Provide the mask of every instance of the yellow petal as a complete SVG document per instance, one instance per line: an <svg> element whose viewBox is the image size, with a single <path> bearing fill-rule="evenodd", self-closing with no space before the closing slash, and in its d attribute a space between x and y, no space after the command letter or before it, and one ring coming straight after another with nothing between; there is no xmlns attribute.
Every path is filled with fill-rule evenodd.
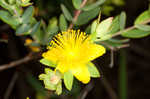
<svg viewBox="0 0 150 99"><path fill-rule="evenodd" d="M67 72L69 68L68 68L67 64L66 64L59 62L56 68L56 70L58 70L62 73Z"/></svg>
<svg viewBox="0 0 150 99"><path fill-rule="evenodd" d="M96 44L89 44L87 49L86 47L86 50L88 51L83 51L83 52L86 56L87 61L91 61L99 57L100 56L102 56L106 51L106 50L103 46Z"/></svg>
<svg viewBox="0 0 150 99"><path fill-rule="evenodd" d="M71 66L71 68L70 69L74 76L80 81L85 84L87 84L90 80L90 74L86 65L77 64L79 65L75 66Z"/></svg>
<svg viewBox="0 0 150 99"><path fill-rule="evenodd" d="M46 59L54 62L55 63L59 60L62 55L61 54L61 50L60 50L53 48L51 50L47 50L49 51L43 53L42 56Z"/></svg>

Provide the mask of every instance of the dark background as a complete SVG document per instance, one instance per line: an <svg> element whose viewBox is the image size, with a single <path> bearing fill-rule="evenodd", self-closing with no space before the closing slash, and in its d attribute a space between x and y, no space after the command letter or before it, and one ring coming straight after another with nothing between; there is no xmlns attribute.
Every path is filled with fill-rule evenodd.
<svg viewBox="0 0 150 99"><path fill-rule="evenodd" d="M127 59L126 58L126 63L127 71L126 69L127 77L127 99L148 99L150 96L150 78L149 80L150 72L150 44L149 46L150 41L149 36L144 38L138 39L131 39L130 42L130 46L129 48L125 48ZM17 77L17 78L15 83L13 87L9 98L7 99L26 99L24 98L28 96L32 97L29 99L35 99L37 92L35 88L30 81L31 74L35 77L33 78L38 78L38 75L42 72L44 71L40 63L39 64L38 59L20 65L14 68L9 69L2 71L0 71L0 99L3 99L6 94L8 86L12 83L12 79L16 73ZM114 53L114 59L115 64L113 68L109 68L110 58L110 53L108 52L104 56L97 59L94 62L97 66L101 72L101 78L99 79L94 79L92 80L92 84L93 88L89 91L87 96L86 99L111 99L109 91L107 89L102 80L106 78L110 86L114 91L117 95L119 98L119 76L118 72L120 59L120 51L118 51ZM25 56L29 53L29 49L24 46L24 37L21 37L15 36L14 31L7 25L1 21L0 22L0 38L3 38L8 39L8 43L0 42L0 64L6 64L12 61L17 60L24 57ZM121 7L119 7L115 6L115 10L111 12L111 16L114 16L118 14L123 10L126 12L127 16L127 27L132 26L135 19L140 13L148 9L148 4L149 4L148 0L125 0L125 5ZM53 16L59 16L61 12L59 5L63 0L42 0L38 2L39 1L33 0L37 2L34 3L35 6L40 5L41 5L40 9L42 9L41 14L37 17L38 19L42 18L45 20L52 17ZM73 95L71 95L66 92L67 95L62 95L58 97L57 96L53 96L54 99L69 99L67 98L75 99L74 94L77 96L81 94L86 86L87 85L78 84L82 86L75 92L73 92L72 91ZM102 18L106 18L108 16L103 15ZM49 6L50 2L52 4Z"/></svg>

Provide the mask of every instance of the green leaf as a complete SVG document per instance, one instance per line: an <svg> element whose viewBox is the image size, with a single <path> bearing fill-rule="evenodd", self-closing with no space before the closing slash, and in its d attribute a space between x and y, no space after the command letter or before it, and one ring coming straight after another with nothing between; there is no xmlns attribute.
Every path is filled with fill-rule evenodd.
<svg viewBox="0 0 150 99"><path fill-rule="evenodd" d="M33 14L33 10L34 10L33 6L31 6L27 8L22 16L22 21L23 23L27 23L30 22L31 19Z"/></svg>
<svg viewBox="0 0 150 99"><path fill-rule="evenodd" d="M100 37L102 38L98 38L94 41L96 42L100 41L104 41L109 39L113 36L110 34L105 34L107 35Z"/></svg>
<svg viewBox="0 0 150 99"><path fill-rule="evenodd" d="M150 19L150 12L147 10L145 11L138 16L135 21L134 24L140 24L149 19Z"/></svg>
<svg viewBox="0 0 150 99"><path fill-rule="evenodd" d="M59 18L59 26L61 31L66 31L68 27L67 21L66 20L63 14L61 14Z"/></svg>
<svg viewBox="0 0 150 99"><path fill-rule="evenodd" d="M8 12L4 10L0 10L0 19L11 26L13 29L17 29L15 28L20 24L18 19L14 17Z"/></svg>
<svg viewBox="0 0 150 99"><path fill-rule="evenodd" d="M65 72L64 75L64 81L65 87L69 90L73 89L72 88L73 80L73 74L69 71L67 72Z"/></svg>
<svg viewBox="0 0 150 99"><path fill-rule="evenodd" d="M87 64L88 68L89 73L90 71L90 76L93 77L98 78L96 77L100 77L100 74L98 70L94 64L90 62L90 63Z"/></svg>
<svg viewBox="0 0 150 99"><path fill-rule="evenodd" d="M91 25L88 25L85 30L86 34L90 34L91 32Z"/></svg>
<svg viewBox="0 0 150 99"><path fill-rule="evenodd" d="M8 0L9 4L11 5L15 3L15 0Z"/></svg>
<svg viewBox="0 0 150 99"><path fill-rule="evenodd" d="M62 82L59 82L59 83L56 88L56 92L54 92L58 95L60 95L62 92Z"/></svg>
<svg viewBox="0 0 150 99"><path fill-rule="evenodd" d="M99 14L100 8L98 7L89 11L82 12L79 16L76 22L74 23L77 25L82 25L87 23L94 18Z"/></svg>
<svg viewBox="0 0 150 99"><path fill-rule="evenodd" d="M137 24L134 26L138 29L145 31L150 31L150 25Z"/></svg>
<svg viewBox="0 0 150 99"><path fill-rule="evenodd" d="M143 31L138 29L134 29L126 32L124 32L121 34L123 37L134 38L140 38L145 37L149 35L150 35L150 31Z"/></svg>
<svg viewBox="0 0 150 99"><path fill-rule="evenodd" d="M120 27L119 16L118 16L114 18L110 27L110 29L108 33L109 34L113 34L117 32L118 30L119 32Z"/></svg>
<svg viewBox="0 0 150 99"><path fill-rule="evenodd" d="M28 35L30 33L28 32L31 27L29 24L23 24L17 28L16 31L16 35Z"/></svg>
<svg viewBox="0 0 150 99"><path fill-rule="evenodd" d="M94 21L93 22L91 28L91 40L94 41L95 41L97 35L96 30L98 23L97 25L97 20L96 20Z"/></svg>
<svg viewBox="0 0 150 99"><path fill-rule="evenodd" d="M11 12L13 12L12 8L13 6L11 4L11 7L8 3L7 4L5 0L0 0L0 6L6 9Z"/></svg>
<svg viewBox="0 0 150 99"><path fill-rule="evenodd" d="M129 39L111 39L107 40L110 41L114 43L125 43L129 42Z"/></svg>
<svg viewBox="0 0 150 99"><path fill-rule="evenodd" d="M106 0L97 0L97 2L93 3L82 8L82 10L87 11L94 9L99 6L103 4Z"/></svg>
<svg viewBox="0 0 150 99"><path fill-rule="evenodd" d="M121 12L120 17L120 30L123 30L125 28L126 20L126 13L125 12Z"/></svg>
<svg viewBox="0 0 150 99"><path fill-rule="evenodd" d="M55 75L55 72L53 71L49 68L45 68L45 73L47 74L41 74L39 75L39 79L44 81L45 88L51 90L56 90L57 86L57 84L53 84L51 81L51 77Z"/></svg>
<svg viewBox="0 0 150 99"><path fill-rule="evenodd" d="M72 0L73 5L76 9L80 9L80 6L82 2L82 0Z"/></svg>
<svg viewBox="0 0 150 99"><path fill-rule="evenodd" d="M47 75L44 80L44 84L46 89L52 90L56 90L57 85L51 83L50 81L50 77L51 76Z"/></svg>
<svg viewBox="0 0 150 99"><path fill-rule="evenodd" d="M56 67L56 64L51 61L48 60L44 58L40 60L40 64L41 63L48 66L52 67Z"/></svg>
<svg viewBox="0 0 150 99"><path fill-rule="evenodd" d="M109 32L111 24L112 24L112 21L113 17L110 17L104 20L98 25L96 29L97 37L101 37L100 38L104 36Z"/></svg>
<svg viewBox="0 0 150 99"><path fill-rule="evenodd" d="M37 32L40 27L41 21L37 22L32 28L33 29L29 29L31 30L28 32L32 33L30 34L33 35Z"/></svg>
<svg viewBox="0 0 150 99"><path fill-rule="evenodd" d="M67 20L72 21L73 18L68 9L62 4L61 3L61 8L63 12L63 13Z"/></svg>
<svg viewBox="0 0 150 99"><path fill-rule="evenodd" d="M50 19L49 22L47 29L48 32L51 32L51 34L56 33L58 30L58 21L56 17L54 17Z"/></svg>

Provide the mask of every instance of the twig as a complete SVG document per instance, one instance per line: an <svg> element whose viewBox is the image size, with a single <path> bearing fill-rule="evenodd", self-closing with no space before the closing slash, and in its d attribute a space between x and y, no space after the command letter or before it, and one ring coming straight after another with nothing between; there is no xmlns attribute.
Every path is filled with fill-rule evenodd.
<svg viewBox="0 0 150 99"><path fill-rule="evenodd" d="M85 99L87 95L93 88L93 84L91 83L90 83L82 90L84 91L80 93L82 94L77 98L80 99Z"/></svg>
<svg viewBox="0 0 150 99"><path fill-rule="evenodd" d="M80 15L81 11L82 10L76 10L75 13L72 23L70 24L68 29L72 29L74 25L74 24L77 20L79 15ZM83 8L85 5L87 1L88 0L83 0L82 5L81 3L80 8Z"/></svg>
<svg viewBox="0 0 150 99"><path fill-rule="evenodd" d="M134 26L130 26L132 27L129 27L124 30L120 31L116 33L115 32L113 36L112 34L112 37L118 36L119 35L123 33L123 32L127 32L127 31L137 28ZM150 19L147 20L140 24L146 24L150 22Z"/></svg>
<svg viewBox="0 0 150 99"><path fill-rule="evenodd" d="M25 57L19 60L11 62L12 63L1 65L0 67L0 71L4 70L15 67L19 65L27 62L33 59L33 55L31 54L30 54Z"/></svg>
<svg viewBox="0 0 150 99"><path fill-rule="evenodd" d="M114 52L115 51L111 50L111 53L110 57L111 55L110 60L111 60L109 66L111 69L114 65Z"/></svg>
<svg viewBox="0 0 150 99"><path fill-rule="evenodd" d="M110 85L108 81L107 81L104 77L101 81L105 88L111 98L112 99L117 99L117 95L113 89Z"/></svg>
<svg viewBox="0 0 150 99"><path fill-rule="evenodd" d="M18 73L16 72L15 72L11 80L10 84L9 84L7 89L4 95L4 99L9 99L9 97L12 91L16 81L18 77Z"/></svg>

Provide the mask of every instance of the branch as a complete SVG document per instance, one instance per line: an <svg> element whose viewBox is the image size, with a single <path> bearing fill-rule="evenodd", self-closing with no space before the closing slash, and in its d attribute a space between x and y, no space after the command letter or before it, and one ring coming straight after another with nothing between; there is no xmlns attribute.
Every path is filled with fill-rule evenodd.
<svg viewBox="0 0 150 99"><path fill-rule="evenodd" d="M108 81L107 81L104 77L101 81L103 84L106 90L111 98L112 99L117 99L118 98L116 93L110 85Z"/></svg>
<svg viewBox="0 0 150 99"><path fill-rule="evenodd" d="M119 35L123 33L123 32L127 32L127 31L137 28L134 26L130 26L132 27L129 27L124 30L120 31L116 33L115 32L113 36L112 34L112 37L118 36ZM150 19L147 20L141 23L142 24L146 24L150 22Z"/></svg>
<svg viewBox="0 0 150 99"><path fill-rule="evenodd" d="M33 59L33 54L30 54L21 59L16 61L14 61L8 64L0 65L0 71L4 70L15 67L19 65L27 62Z"/></svg>
<svg viewBox="0 0 150 99"><path fill-rule="evenodd" d="M7 89L4 95L4 99L9 99L9 97L11 93L13 90L13 88L18 77L18 73L16 72L15 72L11 80L10 84L9 84Z"/></svg>
<svg viewBox="0 0 150 99"><path fill-rule="evenodd" d="M86 86L81 93L77 99L85 99L88 94L93 88L93 83L90 83L87 85Z"/></svg>
<svg viewBox="0 0 150 99"><path fill-rule="evenodd" d="M72 29L74 25L74 24L77 20L79 15L80 15L81 11L82 10L76 10L75 13L72 23L70 24L68 29ZM85 5L87 1L88 0L83 0L82 5L81 3L80 8L83 8Z"/></svg>

